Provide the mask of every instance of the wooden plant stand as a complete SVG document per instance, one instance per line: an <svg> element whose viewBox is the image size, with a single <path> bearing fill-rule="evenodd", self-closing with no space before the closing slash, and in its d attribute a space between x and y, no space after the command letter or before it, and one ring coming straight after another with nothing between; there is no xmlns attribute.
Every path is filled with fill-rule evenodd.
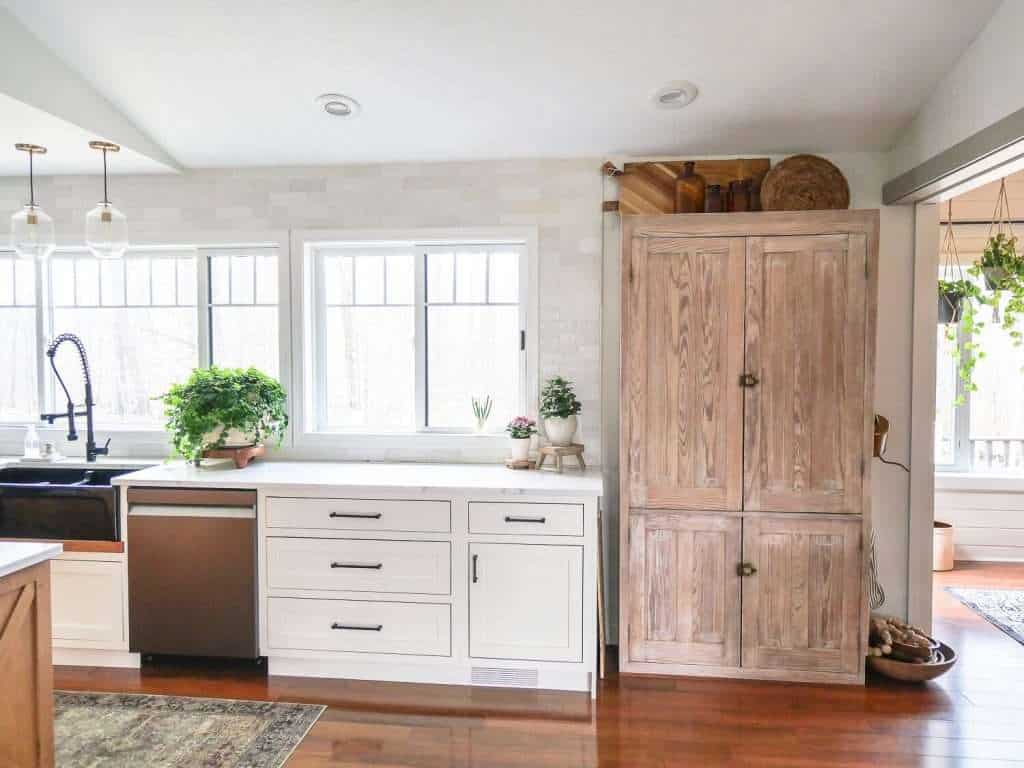
<svg viewBox="0 0 1024 768"><path fill-rule="evenodd" d="M204 451L204 457L209 458L227 458L232 459L237 469L245 468L254 458L266 456L266 448L264 444L259 445L233 448L228 447Z"/></svg>
<svg viewBox="0 0 1024 768"><path fill-rule="evenodd" d="M549 445L541 447L539 451L539 459L537 465L537 469L541 469L549 456L553 457L554 471L561 473L563 470L563 458L567 456L575 456L580 471L586 470L586 466L583 457L584 446L581 444L574 444L567 446L559 446Z"/></svg>

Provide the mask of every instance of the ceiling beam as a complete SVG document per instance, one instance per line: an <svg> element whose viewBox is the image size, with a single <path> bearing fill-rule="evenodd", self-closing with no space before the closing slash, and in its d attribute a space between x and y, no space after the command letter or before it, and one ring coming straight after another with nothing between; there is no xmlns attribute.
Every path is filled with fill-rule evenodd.
<svg viewBox="0 0 1024 768"><path fill-rule="evenodd" d="M182 165L133 123L90 84L41 42L7 10L0 8L0 49L4 54L4 66L0 67L0 91L21 102L32 106L103 139L117 143L175 171L184 170Z"/></svg>

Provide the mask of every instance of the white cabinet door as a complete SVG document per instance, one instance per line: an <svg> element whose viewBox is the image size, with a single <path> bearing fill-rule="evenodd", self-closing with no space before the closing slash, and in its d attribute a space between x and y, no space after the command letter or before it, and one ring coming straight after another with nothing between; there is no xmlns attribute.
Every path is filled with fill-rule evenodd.
<svg viewBox="0 0 1024 768"><path fill-rule="evenodd" d="M116 562L98 561L79 561L56 559L51 565L52 622L54 639L120 643L124 640L123 594L122 565Z"/></svg>
<svg viewBox="0 0 1024 768"><path fill-rule="evenodd" d="M477 658L580 662L583 654L582 547L538 545L474 543L470 545L470 656Z"/></svg>

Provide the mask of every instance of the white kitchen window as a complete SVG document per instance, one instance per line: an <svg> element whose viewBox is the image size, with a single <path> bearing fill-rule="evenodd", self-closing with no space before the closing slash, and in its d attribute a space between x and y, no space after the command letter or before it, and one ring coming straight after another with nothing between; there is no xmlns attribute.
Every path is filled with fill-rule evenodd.
<svg viewBox="0 0 1024 768"><path fill-rule="evenodd" d="M511 417L528 411L531 327L529 321L532 237L443 237L431 232L429 237L404 239L327 237L322 232L297 233L292 249L301 253L306 310L301 324L307 364L305 429L306 433L400 435L415 433L462 434L476 430L471 399L491 398L493 406L485 431L498 435Z"/></svg>
<svg viewBox="0 0 1024 768"><path fill-rule="evenodd" d="M12 251L0 251L0 347L3 351L6 371L0 378L0 422L28 422L37 420L40 411L38 393L39 339L36 274L33 262L17 258Z"/></svg>
<svg viewBox="0 0 1024 768"><path fill-rule="evenodd" d="M277 378L288 373L283 363L279 309L282 296L278 250L277 245L165 245L131 247L122 259L100 261L84 248L60 248L44 263L16 259L0 251L0 344L12 352L14 374L0 382L0 423L37 422L39 412L63 409L64 394L57 389L44 354L47 341L60 333L71 332L83 339L92 372L97 429L164 432L163 404L156 399L174 383L183 381L196 366L255 367ZM73 348L63 344L55 361L76 404L84 402L80 364Z"/></svg>

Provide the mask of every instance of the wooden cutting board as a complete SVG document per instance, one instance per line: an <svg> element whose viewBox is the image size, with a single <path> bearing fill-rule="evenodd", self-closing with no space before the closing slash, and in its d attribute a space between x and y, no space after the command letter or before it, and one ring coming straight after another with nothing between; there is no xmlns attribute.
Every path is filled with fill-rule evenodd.
<svg viewBox="0 0 1024 768"><path fill-rule="evenodd" d="M682 175L684 160L639 163L626 163L619 179L619 212L626 215L676 213L676 180ZM767 157L754 159L708 160L695 160L695 172L704 177L707 185L720 184L725 192L730 181L751 178L757 180L762 180L770 168L770 161Z"/></svg>

